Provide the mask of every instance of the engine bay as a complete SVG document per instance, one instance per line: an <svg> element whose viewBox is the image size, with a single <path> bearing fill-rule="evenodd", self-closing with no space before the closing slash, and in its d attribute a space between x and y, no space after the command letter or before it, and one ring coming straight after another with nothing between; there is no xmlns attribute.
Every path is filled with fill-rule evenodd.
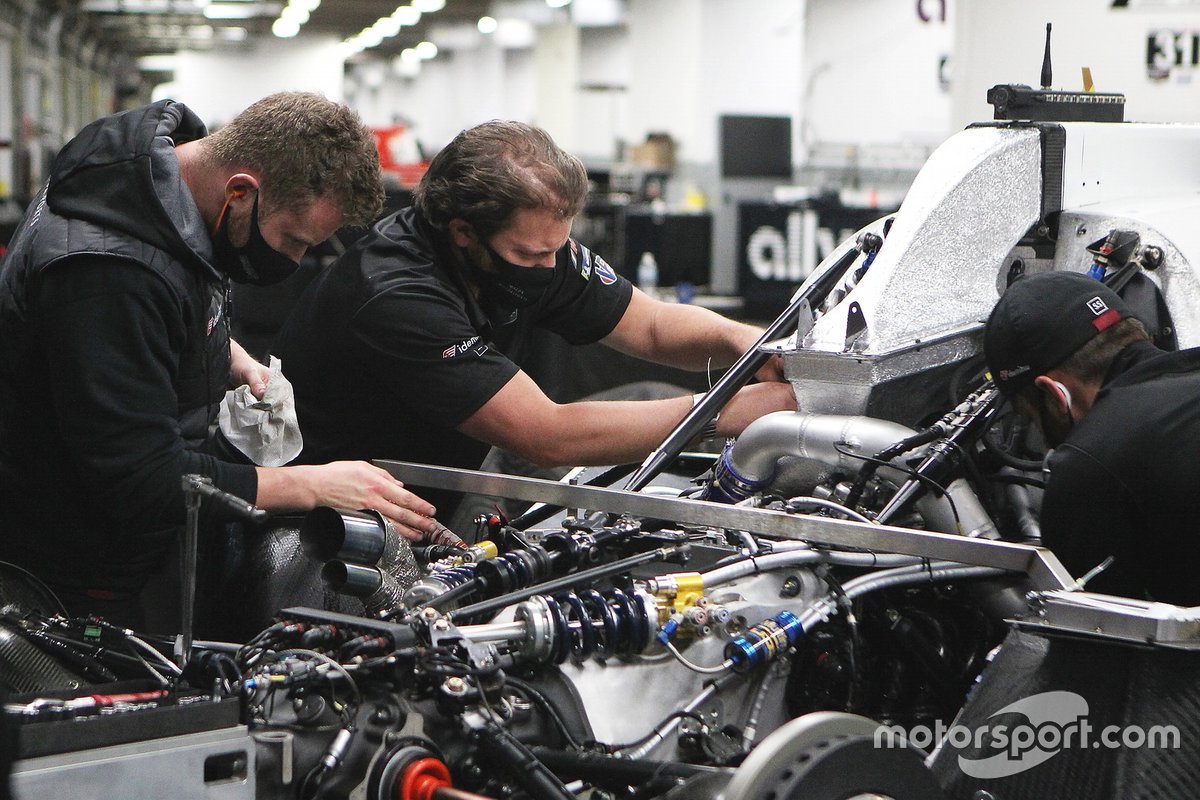
<svg viewBox="0 0 1200 800"><path fill-rule="evenodd" d="M843 244L805 281L784 313L642 465L576 470L561 482L386 461L376 462L408 484L533 502L519 518L482 514L464 540L409 546L376 514L324 507L273 531L286 553L318 570L326 594L270 609L271 621L243 644L156 637L55 613L53 601L7 577L1 627L7 718L17 737L13 785L23 797L120 779L128 796L251 798L506 798L550 800L1042 797L1036 780L981 796L988 782L947 778L962 757L922 732L950 727L993 682L1021 683L1019 668L994 665L1031 639L1093 643L1100 660L1138 647L1190 665L1200 634L1195 610L1089 594L1086 575L1071 575L1041 543L1037 520L1045 444L990 382L981 358L982 323L1001 290L1018 274L1100 267L1110 285L1139 284L1166 309L1172 347L1200 345L1199 129L1191 126L1004 121L973 126L946 142L923 169L898 213L871 224ZM767 415L714 454L688 452L697 431L766 358L782 357L799 409ZM1067 686L1061 676L1035 685L1046 693ZM882 746L880 728L900 737L900 746Z"/></svg>

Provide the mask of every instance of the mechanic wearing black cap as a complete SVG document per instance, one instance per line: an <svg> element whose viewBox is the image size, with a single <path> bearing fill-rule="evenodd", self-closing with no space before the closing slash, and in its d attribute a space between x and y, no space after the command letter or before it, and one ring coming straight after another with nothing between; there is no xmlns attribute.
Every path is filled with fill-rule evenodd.
<svg viewBox="0 0 1200 800"><path fill-rule="evenodd" d="M1108 287L1080 273L1050 272L1020 278L1004 293L988 319L984 345L988 366L997 385L1021 413L1037 422L1053 451L1047 461L1048 479L1041 514L1043 541L1077 578L1112 556L1113 564L1087 583L1087 590L1191 606L1200 604L1200 540L1196 529L1194 505L1200 486L1200 348L1167 353L1155 347L1125 302Z"/></svg>

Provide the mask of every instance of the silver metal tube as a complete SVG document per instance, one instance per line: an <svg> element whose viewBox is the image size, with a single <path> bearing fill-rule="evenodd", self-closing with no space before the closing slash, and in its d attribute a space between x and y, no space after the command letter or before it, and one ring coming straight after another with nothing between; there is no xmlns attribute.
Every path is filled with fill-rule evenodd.
<svg viewBox="0 0 1200 800"><path fill-rule="evenodd" d="M847 582L843 588L848 599L852 600L874 591L901 586L943 581L1003 576L1005 571L987 567L952 565L939 565L935 563L928 565L923 564L903 567L858 577ZM829 595L811 605L799 615L802 627L805 631L834 612L837 606L837 597Z"/></svg>
<svg viewBox="0 0 1200 800"><path fill-rule="evenodd" d="M880 554L819 551L807 548L789 549L740 561L714 569L702 574L705 587L720 585L757 572L786 568L805 564L822 563L856 567L891 567L918 563L920 559L915 557Z"/></svg>
<svg viewBox="0 0 1200 800"><path fill-rule="evenodd" d="M459 629L467 639L476 642L520 641L526 638L527 632L527 624L523 621L512 621L510 622L480 624L476 625L462 625Z"/></svg>
<svg viewBox="0 0 1200 800"><path fill-rule="evenodd" d="M739 477L749 482L762 483L775 478L780 458L794 456L816 461L846 472L855 472L865 463L854 455L871 456L914 434L913 430L897 423L863 416L846 416L782 411L765 415L749 425L738 439L729 454L730 465ZM955 480L947 489L949 499L928 494L918 502L917 509L933 530L970 536L992 538L996 533L995 526L975 494L964 480ZM904 470L892 467L880 467L879 474L898 484L909 477Z"/></svg>
<svg viewBox="0 0 1200 800"><path fill-rule="evenodd" d="M1032 589L1060 589L1073 585L1075 580L1051 552L1043 548L980 538L872 524L758 508L739 507L688 499L656 497L634 492L563 484L559 482L377 459L374 463L409 484L521 499L548 501L561 506L577 506L601 511L674 520L681 524L742 530L778 539L807 541L839 548L854 548L879 553L895 553L986 566L1027 574Z"/></svg>
<svg viewBox="0 0 1200 800"><path fill-rule="evenodd" d="M758 482L769 480L774 477L779 459L785 456L799 456L851 471L861 466L863 462L846 453L870 456L913 434L912 430L899 424L862 416L825 415L801 412L780 411L765 415L749 425L738 438L730 454L730 463L741 477ZM901 479L905 477L904 473L893 470L892 475Z"/></svg>
<svg viewBox="0 0 1200 800"><path fill-rule="evenodd" d="M181 568L181 631L176 655L177 663L181 669L187 667L193 645L194 627L194 614L197 574L199 526L199 511L201 503L201 495L198 487L199 483L208 480L204 476L189 474L183 476L182 485L185 494L186 512L186 522L183 533Z"/></svg>

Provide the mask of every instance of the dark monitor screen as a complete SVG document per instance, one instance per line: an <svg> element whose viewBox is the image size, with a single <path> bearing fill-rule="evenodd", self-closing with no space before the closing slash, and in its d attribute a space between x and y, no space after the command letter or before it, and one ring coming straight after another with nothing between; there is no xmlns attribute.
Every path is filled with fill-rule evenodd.
<svg viewBox="0 0 1200 800"><path fill-rule="evenodd" d="M712 239L712 213L681 213L654 214L648 211L630 210L625 217L625 252L622 266L617 269L630 279L636 279L637 266L644 251L653 253L658 267L658 285L671 286L685 280L696 285L708 285L711 279Z"/></svg>
<svg viewBox="0 0 1200 800"><path fill-rule="evenodd" d="M791 117L722 115L720 119L720 153L722 177L760 177L792 179Z"/></svg>

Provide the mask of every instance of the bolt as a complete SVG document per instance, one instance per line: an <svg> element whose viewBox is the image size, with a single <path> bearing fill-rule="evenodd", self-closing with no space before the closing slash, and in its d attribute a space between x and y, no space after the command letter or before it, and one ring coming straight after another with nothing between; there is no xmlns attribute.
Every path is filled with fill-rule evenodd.
<svg viewBox="0 0 1200 800"><path fill-rule="evenodd" d="M802 587L802 582L797 576L792 575L785 580L780 590L781 597L786 598L794 598L800 594Z"/></svg>
<svg viewBox="0 0 1200 800"><path fill-rule="evenodd" d="M438 618L433 623L433 628L438 631L443 632L449 630L450 626L448 621L442 618Z"/></svg>
<svg viewBox="0 0 1200 800"><path fill-rule="evenodd" d="M421 610L422 616L428 620L436 619L439 615L437 609L431 607L427 607Z"/></svg>
<svg viewBox="0 0 1200 800"><path fill-rule="evenodd" d="M443 690L447 693L454 696L463 696L467 691L467 686L466 682L462 677L456 676L451 676L446 679L442 686Z"/></svg>

